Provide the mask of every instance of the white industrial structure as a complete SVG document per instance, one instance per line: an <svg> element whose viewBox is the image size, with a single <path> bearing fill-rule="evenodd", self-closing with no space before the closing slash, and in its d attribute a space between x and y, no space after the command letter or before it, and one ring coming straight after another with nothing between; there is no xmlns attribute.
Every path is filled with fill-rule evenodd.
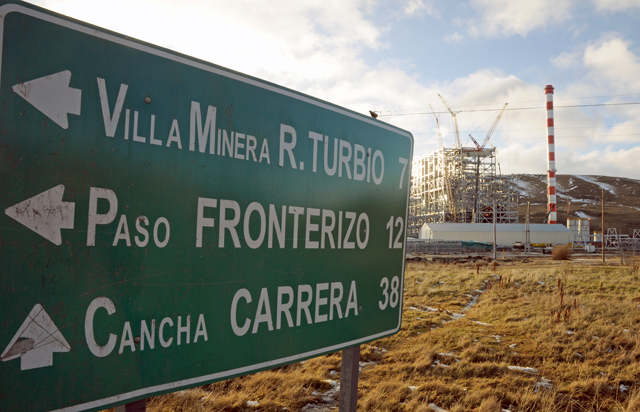
<svg viewBox="0 0 640 412"><path fill-rule="evenodd" d="M419 238L427 240L450 240L480 242L493 243L493 224L489 223L425 223L419 231ZM559 224L554 225L544 224L529 224L530 242L532 246L570 245L573 240L573 232L563 225ZM524 245L526 241L526 233L527 229L525 224L504 224L498 223L496 227L496 246L510 247L519 242Z"/></svg>
<svg viewBox="0 0 640 412"><path fill-rule="evenodd" d="M409 236L417 237L418 232L424 223L452 222L461 223L492 223L495 209L497 223L518 223L518 193L512 188L508 179L497 174L496 149L492 147L485 147L491 137L507 106L506 103L496 117L482 144L479 144L473 136L469 135L476 147L462 147L460 143L456 114L440 95L443 102L451 114L455 133L455 144L453 148L443 148L438 118L436 118L440 148L435 152L414 161L412 165L411 197L407 232Z"/></svg>
<svg viewBox="0 0 640 412"><path fill-rule="evenodd" d="M575 218L567 217L567 228L572 231L573 237L573 248L583 248L587 251L592 252L595 250L595 246L591 244L590 222L590 218Z"/></svg>

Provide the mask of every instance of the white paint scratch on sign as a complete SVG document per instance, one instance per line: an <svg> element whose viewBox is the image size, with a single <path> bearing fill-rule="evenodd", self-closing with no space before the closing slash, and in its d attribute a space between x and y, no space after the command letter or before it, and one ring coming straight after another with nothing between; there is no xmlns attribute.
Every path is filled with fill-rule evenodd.
<svg viewBox="0 0 640 412"><path fill-rule="evenodd" d="M69 344L44 309L41 304L36 304L31 311L17 332L0 357L2 361L6 362L21 357L21 370L26 370L54 365L53 364L53 352L68 352L71 350Z"/></svg>
<svg viewBox="0 0 640 412"><path fill-rule="evenodd" d="M6 209L5 214L42 236L56 245L62 244L61 229L74 229L74 223L75 203L62 201L63 194L65 189L64 185L59 185L53 188L32 197Z"/></svg>

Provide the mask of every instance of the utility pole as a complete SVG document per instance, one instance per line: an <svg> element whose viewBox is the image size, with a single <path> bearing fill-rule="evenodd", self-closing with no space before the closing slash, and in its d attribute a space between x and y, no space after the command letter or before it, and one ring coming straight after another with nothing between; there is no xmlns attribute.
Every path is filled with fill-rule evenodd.
<svg viewBox="0 0 640 412"><path fill-rule="evenodd" d="M494 192L493 203L493 260L497 262L497 237L496 224L497 226L496 219L497 221L496 204L495 193Z"/></svg>
<svg viewBox="0 0 640 412"><path fill-rule="evenodd" d="M527 202L527 208L525 226L525 251L527 255L529 255L531 251L530 236L530 202Z"/></svg>
<svg viewBox="0 0 640 412"><path fill-rule="evenodd" d="M602 195L601 199L602 205L601 204L602 209L601 213L602 229L601 244L602 242L602 262L604 265L605 261L605 238L604 217L604 189L602 189Z"/></svg>

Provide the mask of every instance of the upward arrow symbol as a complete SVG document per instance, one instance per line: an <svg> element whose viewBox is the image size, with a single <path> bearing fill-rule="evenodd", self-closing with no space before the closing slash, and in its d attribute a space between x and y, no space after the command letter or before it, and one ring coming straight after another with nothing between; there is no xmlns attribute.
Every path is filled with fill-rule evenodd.
<svg viewBox="0 0 640 412"><path fill-rule="evenodd" d="M3 362L18 358L21 358L21 370L27 370L36 368L45 367L53 365L53 352L69 352L71 349L69 344L56 326L53 321L40 304L36 304L31 311L13 338L0 356L0 358Z"/></svg>
<svg viewBox="0 0 640 412"><path fill-rule="evenodd" d="M81 90L69 87L71 72L67 70L58 73L14 85L11 89L65 130L68 128L68 114L80 115L81 109Z"/></svg>

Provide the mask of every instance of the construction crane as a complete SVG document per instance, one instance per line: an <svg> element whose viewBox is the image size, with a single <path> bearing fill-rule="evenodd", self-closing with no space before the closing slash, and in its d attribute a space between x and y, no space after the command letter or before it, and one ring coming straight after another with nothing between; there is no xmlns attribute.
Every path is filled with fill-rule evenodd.
<svg viewBox="0 0 640 412"><path fill-rule="evenodd" d="M490 129L481 145L475 140L470 133L469 136L476 146L478 152L482 152L485 146L488 142L496 128L508 104L506 102L502 109L496 117ZM478 204L479 200L478 191L479 182L480 166L480 153L476 158L475 185L474 207L473 214L473 219L474 223L477 222L478 214Z"/></svg>
<svg viewBox="0 0 640 412"><path fill-rule="evenodd" d="M449 206L450 212L450 220L456 221L456 215L455 202L453 197L452 184L449 178L447 160L447 158L443 150L444 174L444 178L443 183L445 191L447 195L447 202ZM441 130L439 123L439 120L431 104L429 104L432 112L436 120L437 127L438 131L438 139L439 149L443 149L444 149L444 145ZM443 219L446 221L446 217Z"/></svg>
<svg viewBox="0 0 640 412"><path fill-rule="evenodd" d="M438 95L450 113L451 113L454 127L455 141L455 146L456 148L460 148L461 146L460 142L458 125L456 115L461 111L455 112L453 111L442 96L439 93Z"/></svg>
<svg viewBox="0 0 640 412"><path fill-rule="evenodd" d="M443 148L444 144L443 145L443 140L438 118L431 104L429 104L429 105L434 116L436 121L438 133L438 144L439 149Z"/></svg>
<svg viewBox="0 0 640 412"><path fill-rule="evenodd" d="M470 133L469 136L477 148L477 151L482 151L488 142L495 130L508 104L509 103L505 103L503 107L497 116L492 125L490 129L482 143L480 145Z"/></svg>

